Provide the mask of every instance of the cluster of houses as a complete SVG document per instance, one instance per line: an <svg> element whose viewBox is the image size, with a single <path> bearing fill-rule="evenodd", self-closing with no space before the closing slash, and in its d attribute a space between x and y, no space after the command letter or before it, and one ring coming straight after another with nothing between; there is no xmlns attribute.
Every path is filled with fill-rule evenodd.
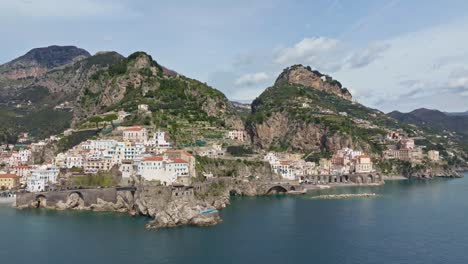
<svg viewBox="0 0 468 264"><path fill-rule="evenodd" d="M404 133L396 131L390 131L386 137L386 141L391 143L387 145L387 148L383 154L383 158L390 160L394 159L399 160L409 161L413 163L422 163L425 157L432 162L437 162L440 160L439 155L439 151L435 150L428 150L426 156L423 151L423 146L417 146L413 138L408 138Z"/></svg>
<svg viewBox="0 0 468 264"><path fill-rule="evenodd" d="M306 176L317 175L346 175L352 173L369 173L374 171L372 162L370 157L359 151L348 148L344 148L336 152L331 159L321 158L318 163L305 160L301 158L301 155L294 154L270 152L265 155L264 160L270 164L272 171L279 174L286 180L303 180Z"/></svg>
<svg viewBox="0 0 468 264"><path fill-rule="evenodd" d="M58 183L58 176L61 171L72 171L84 174L95 174L99 172L104 172L116 169L120 171L124 181L128 181L133 176L150 181L155 180L165 185L177 183L190 184L190 178L195 176L195 158L187 151L173 149L165 132L158 131L150 134L146 128L141 126L132 127L118 127L118 138L87 140L69 150L56 156L50 163L39 165L32 165L31 156L34 148L38 148L37 143L26 146L16 147L18 149L11 151L5 150L0 161L7 170L0 173L0 184L5 190L24 185L27 191L34 192L43 191L53 184Z"/></svg>
<svg viewBox="0 0 468 264"><path fill-rule="evenodd" d="M88 140L83 142L64 153L59 154L55 159L55 165L60 168L80 170L85 174L94 174L109 171L114 168L118 169L122 174L123 181L127 181L133 176L137 176L149 181L155 180L159 181L164 185L176 183L190 183L190 177L195 176L195 158L189 153L182 150L174 150L165 133L160 131L155 132L150 136L149 132L145 127L139 126L132 127L119 127L118 129L121 133L121 139L106 139Z"/></svg>

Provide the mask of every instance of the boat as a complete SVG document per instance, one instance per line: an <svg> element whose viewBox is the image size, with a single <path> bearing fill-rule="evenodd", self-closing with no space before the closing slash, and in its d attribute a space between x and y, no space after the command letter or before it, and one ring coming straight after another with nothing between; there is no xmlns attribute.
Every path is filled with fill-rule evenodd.
<svg viewBox="0 0 468 264"><path fill-rule="evenodd" d="M208 210L204 210L200 211L200 214L205 214L216 213L219 211L215 209L206 209Z"/></svg>

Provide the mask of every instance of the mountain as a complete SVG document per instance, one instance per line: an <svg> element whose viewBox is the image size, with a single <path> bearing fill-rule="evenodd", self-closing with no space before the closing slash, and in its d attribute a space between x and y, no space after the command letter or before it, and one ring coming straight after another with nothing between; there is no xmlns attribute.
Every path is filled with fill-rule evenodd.
<svg viewBox="0 0 468 264"><path fill-rule="evenodd" d="M340 83L329 76L300 65L295 65L285 69L279 76L273 86L268 88L252 102L252 111L247 123L247 128L254 144L261 148L282 151L287 150L292 151L329 153L335 150L345 147L350 147L365 150L371 152L381 152L381 147L375 142L387 132L381 128L400 128L399 124L380 111L366 107L352 100L352 96L347 89L342 87Z"/></svg>
<svg viewBox="0 0 468 264"><path fill-rule="evenodd" d="M78 48L74 46L51 46L47 47L33 49L20 57L0 66L0 76L12 80L16 80L24 78L41 76L51 69L71 64L81 59L91 56L86 50Z"/></svg>
<svg viewBox="0 0 468 264"><path fill-rule="evenodd" d="M222 93L206 84L184 76L159 64L149 55L143 52L135 52L126 58L115 52L101 52L91 56L77 48L58 47L58 50L72 51L69 55L60 57L56 46L35 50L2 66L6 75L20 61L24 66L26 61L33 61L30 65L40 65L44 71L32 78L9 79L4 76L0 81L0 141L11 143L19 132L30 132L32 136L43 137L60 132L71 125L78 127L85 126L89 118L111 111L123 110L131 113L124 124L151 124L171 131L175 139L184 144L188 144L204 136L220 137L226 129L243 129L243 124L234 107ZM152 114L140 115L137 108L139 104L147 104ZM54 108L63 103L69 105L72 112ZM211 131L205 127L212 127Z"/></svg>
<svg viewBox="0 0 468 264"><path fill-rule="evenodd" d="M468 111L464 111L466 112L446 112L444 113L450 116L468 116Z"/></svg>
<svg viewBox="0 0 468 264"><path fill-rule="evenodd" d="M408 113L404 113L397 111L390 112L388 115L397 120L404 123L411 124L419 126L427 127L435 130L440 131L446 130L458 133L463 135L468 136L468 115L453 115L442 112L441 111L422 108L414 110Z"/></svg>

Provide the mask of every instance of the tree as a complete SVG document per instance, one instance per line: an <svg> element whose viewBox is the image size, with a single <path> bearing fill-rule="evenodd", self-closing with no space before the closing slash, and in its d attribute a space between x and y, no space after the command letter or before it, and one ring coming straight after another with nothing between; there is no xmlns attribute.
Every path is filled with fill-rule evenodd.
<svg viewBox="0 0 468 264"><path fill-rule="evenodd" d="M88 121L96 124L96 128L99 129L99 123L104 121L103 118L102 118L98 116L95 116L90 118L89 117Z"/></svg>
<svg viewBox="0 0 468 264"><path fill-rule="evenodd" d="M112 126L113 128L114 126L114 125L113 121L118 119L118 116L115 114L108 114L110 115L106 115L102 120L106 122L110 122Z"/></svg>

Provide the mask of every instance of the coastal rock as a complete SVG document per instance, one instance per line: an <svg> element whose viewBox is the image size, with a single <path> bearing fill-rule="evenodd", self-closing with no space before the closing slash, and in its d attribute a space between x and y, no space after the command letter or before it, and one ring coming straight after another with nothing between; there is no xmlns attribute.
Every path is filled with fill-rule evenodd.
<svg viewBox="0 0 468 264"><path fill-rule="evenodd" d="M174 227L182 225L200 225L204 226L217 224L217 223L221 222L221 218L219 216L217 212L210 213L206 214L202 214L202 210L214 209L216 208L203 207L199 205L194 205L187 202L174 201L170 202L164 210L156 213L155 219L146 225L147 228L161 228Z"/></svg>
<svg viewBox="0 0 468 264"><path fill-rule="evenodd" d="M97 204L92 204L90 208L94 211L115 211L116 209L115 204L110 202L107 202L99 198L97 200Z"/></svg>
<svg viewBox="0 0 468 264"><path fill-rule="evenodd" d="M59 210L74 209L84 209L84 201L77 193L73 193L71 194L70 194L66 202L59 201L56 205L56 208Z"/></svg>

